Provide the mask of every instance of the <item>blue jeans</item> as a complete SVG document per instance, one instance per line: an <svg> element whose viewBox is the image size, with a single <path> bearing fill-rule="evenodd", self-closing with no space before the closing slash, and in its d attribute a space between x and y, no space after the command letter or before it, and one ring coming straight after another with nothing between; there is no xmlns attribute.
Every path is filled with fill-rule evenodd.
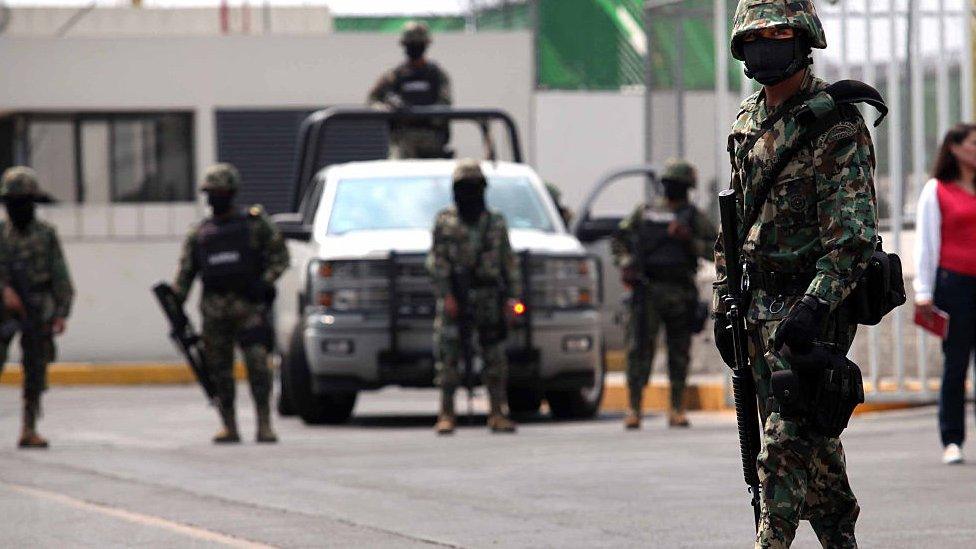
<svg viewBox="0 0 976 549"><path fill-rule="evenodd" d="M939 268L934 296L934 304L950 315L948 335L942 344L945 358L939 405L939 420L940 432L943 445L954 444L962 445L965 438L965 386L970 359L973 355L976 338L976 277L961 274Z"/></svg>

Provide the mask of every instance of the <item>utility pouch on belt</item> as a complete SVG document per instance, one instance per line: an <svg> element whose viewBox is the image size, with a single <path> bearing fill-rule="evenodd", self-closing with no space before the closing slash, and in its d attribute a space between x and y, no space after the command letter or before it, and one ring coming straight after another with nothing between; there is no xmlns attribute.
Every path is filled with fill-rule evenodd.
<svg viewBox="0 0 976 549"><path fill-rule="evenodd" d="M838 437L847 426L856 406L864 402L863 378L859 367L838 350L827 345L817 344L809 355L795 355L790 357L791 370L779 371L772 374L771 383L772 393L780 412L785 418L805 419L810 427L818 433L831 438Z"/></svg>
<svg viewBox="0 0 976 549"><path fill-rule="evenodd" d="M854 322L865 325L876 325L895 308L906 302L906 296L901 261L897 254L889 254L883 251L880 236L876 248L851 294L844 300Z"/></svg>

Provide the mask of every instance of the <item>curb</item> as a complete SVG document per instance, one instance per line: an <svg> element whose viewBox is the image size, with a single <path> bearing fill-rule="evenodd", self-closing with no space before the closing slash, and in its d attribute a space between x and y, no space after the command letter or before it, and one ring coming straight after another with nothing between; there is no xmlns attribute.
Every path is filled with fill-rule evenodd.
<svg viewBox="0 0 976 549"><path fill-rule="evenodd" d="M196 381L189 368L183 363L154 363L55 363L48 367L48 383L54 386L113 386L191 384ZM691 379L686 389L685 400L687 409L694 411L733 411L725 382L720 375ZM618 372L608 373L601 410L607 412L625 412L628 408L628 392L623 374ZM656 412L666 411L669 407L670 396L668 383L663 379L654 379L644 390L643 401L645 410ZM925 402L897 401L864 403L855 410L856 415L868 413L908 409L925 405ZM24 380L20 364L8 364L0 375L0 385L20 386ZM247 379L246 371L242 363L235 363L234 378L238 380ZM609 354L608 362L621 359Z"/></svg>

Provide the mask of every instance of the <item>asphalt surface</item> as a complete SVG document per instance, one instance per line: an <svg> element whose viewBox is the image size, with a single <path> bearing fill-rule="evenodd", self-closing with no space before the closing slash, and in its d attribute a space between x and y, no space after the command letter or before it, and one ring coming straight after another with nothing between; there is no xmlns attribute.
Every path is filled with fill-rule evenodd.
<svg viewBox="0 0 976 549"><path fill-rule="evenodd" d="M42 432L53 441L49 451L14 450L18 424L18 391L6 387L0 394L0 547L200 547L223 546L256 547L750 547L752 516L739 468L732 414L692 414L692 430L668 431L661 416L650 417L641 432L623 432L619 416L609 416L597 421L562 423L540 420L523 424L518 435L490 435L482 426L463 427L454 437L438 438L432 434L434 392L390 390L361 397L355 422L347 426L309 428L292 418L277 421L281 443L270 447L253 443L253 420L246 388L241 387L241 421L246 443L233 447L216 447L209 442L217 421L194 387L134 387L126 388L54 388L46 400ZM925 409L859 417L845 438L852 482L863 507L858 529L861 547L974 547L976 537L976 465L941 466L934 409ZM818 546L808 524L802 524L795 547Z"/></svg>

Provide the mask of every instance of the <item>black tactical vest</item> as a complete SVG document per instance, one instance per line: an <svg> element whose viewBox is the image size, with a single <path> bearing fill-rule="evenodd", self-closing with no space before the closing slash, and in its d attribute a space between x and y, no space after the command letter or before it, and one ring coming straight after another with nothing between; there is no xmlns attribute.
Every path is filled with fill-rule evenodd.
<svg viewBox="0 0 976 549"><path fill-rule="evenodd" d="M228 219L217 220L212 218L203 223L197 233L195 256L205 291L224 293L228 292L245 293L261 273L260 257L252 244L252 232L250 216L239 212Z"/></svg>
<svg viewBox="0 0 976 549"><path fill-rule="evenodd" d="M440 94L442 82L440 76L440 72L434 64L429 62L422 67L418 68L406 64L396 71L396 79L394 83L394 92L407 104L411 106L429 106L435 104Z"/></svg>
<svg viewBox="0 0 976 549"><path fill-rule="evenodd" d="M697 259L690 247L688 242L673 238L668 235L668 226L680 216L674 212L649 209L644 212L639 230L640 252L642 256L642 265L646 275L651 277L686 276L689 269L694 269L697 265ZM690 225L692 219L682 219L682 222Z"/></svg>

